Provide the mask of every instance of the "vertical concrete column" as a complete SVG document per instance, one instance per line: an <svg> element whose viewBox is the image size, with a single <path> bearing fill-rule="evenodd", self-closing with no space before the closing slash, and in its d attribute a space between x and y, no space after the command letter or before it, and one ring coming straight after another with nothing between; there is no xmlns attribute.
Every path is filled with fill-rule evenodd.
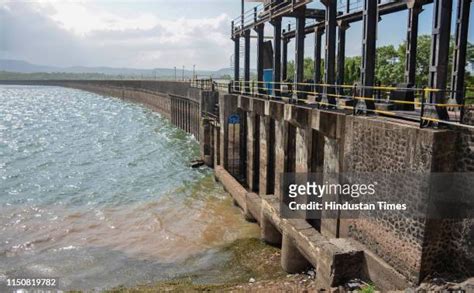
<svg viewBox="0 0 474 293"><path fill-rule="evenodd" d="M270 117L266 116L261 116L259 120L260 120L260 133L257 135L260 135L260 141L259 146L260 150L259 155L260 155L259 170L260 168L259 175L259 194L264 195L268 194L268 190L267 185L271 170L269 169L269 165L270 157L269 159L270 151L270 147L274 147L270 143Z"/></svg>
<svg viewBox="0 0 474 293"><path fill-rule="evenodd" d="M214 148L212 136L213 136L213 128L211 124L209 119L205 118L201 118L200 123L201 127L200 128L201 136L200 134L201 139L199 140L201 157L205 164L210 167L213 167L214 161Z"/></svg>
<svg viewBox="0 0 474 293"><path fill-rule="evenodd" d="M325 177L323 178L324 182L328 182L330 184L334 183L335 184L339 183L338 176L334 176L342 171L341 165L343 148L340 144L340 141L336 139L325 137L324 148L324 163L323 172ZM337 214L323 211L321 221L321 233L325 236L330 238L339 237L339 220ZM323 195L323 201L337 201L339 196L328 195Z"/></svg>
<svg viewBox="0 0 474 293"><path fill-rule="evenodd" d="M184 119L183 110L183 103L182 99L178 99L179 107L178 105L179 121L179 128L182 129L183 129L183 126L184 122L183 124Z"/></svg>
<svg viewBox="0 0 474 293"><path fill-rule="evenodd" d="M281 191L281 185L282 175L285 173L287 160L286 161L287 138L287 122L283 119L279 120L275 120L275 165L275 182L274 193L276 197L281 200L282 196Z"/></svg>
<svg viewBox="0 0 474 293"><path fill-rule="evenodd" d="M375 71L375 60L374 56L376 55L376 39L378 19L378 0L364 0L363 17L363 28L362 49L361 72L360 80L362 85L366 87L371 87L374 85ZM375 103L371 100L363 100L361 101L356 101L356 104L364 104L368 111L367 113L375 113L369 110L375 110ZM372 98L373 89L369 88L362 88L361 92L363 97Z"/></svg>
<svg viewBox="0 0 474 293"><path fill-rule="evenodd" d="M181 110L181 101L180 99L176 99L177 107L177 127L181 129L182 125L181 122L182 117Z"/></svg>
<svg viewBox="0 0 474 293"><path fill-rule="evenodd" d="M280 246L282 242L282 234L275 228L273 224L263 212L263 210L262 209L261 221L260 225L261 231L261 236L262 240L271 245L276 246Z"/></svg>
<svg viewBox="0 0 474 293"><path fill-rule="evenodd" d="M324 83L327 84L331 84L331 85L335 83L335 74L336 40L336 33L337 25L336 21L337 13L337 1L327 0L323 0L322 3L326 6L325 23L325 34L326 38L325 49L325 62ZM336 99L330 95L334 94L334 87L329 87L325 86L323 91L324 93L323 97L331 104L336 104Z"/></svg>
<svg viewBox="0 0 474 293"><path fill-rule="evenodd" d="M295 157L296 161L295 168L295 172L300 173L305 173L310 172L311 165L312 133L311 128L307 127L304 128L298 127L296 129L296 152Z"/></svg>
<svg viewBox="0 0 474 293"><path fill-rule="evenodd" d="M219 108L220 130L220 156L221 166L228 170L229 166L228 156L229 144L229 127L228 120L229 116L237 112L237 96L233 95L219 95Z"/></svg>
<svg viewBox="0 0 474 293"><path fill-rule="evenodd" d="M289 273L301 273L312 265L308 262L305 258L299 251L294 242L289 236L283 233L282 241L281 256L281 265L284 270Z"/></svg>
<svg viewBox="0 0 474 293"><path fill-rule="evenodd" d="M189 130L188 128L189 122L189 114L188 110L189 102L186 100L184 100L184 108L183 106L184 112L184 129L188 134Z"/></svg>
<svg viewBox="0 0 474 293"><path fill-rule="evenodd" d="M257 131L259 127L257 126L258 118L256 114L252 112L247 112L247 119L246 123L247 127L247 174L247 185L251 191L258 191L259 187L258 185L259 177L259 170L258 166L259 158L257 149L260 147L257 145L257 141L256 136L260 134Z"/></svg>
<svg viewBox="0 0 474 293"><path fill-rule="evenodd" d="M221 155L220 147L221 143L220 138L220 130L218 126L214 124L213 131L213 137L214 161L214 166L221 166L221 158L220 153Z"/></svg>
<svg viewBox="0 0 474 293"><path fill-rule="evenodd" d="M464 85L466 61L467 45L471 0L459 0L458 2L456 24L455 44L453 52L453 60L454 60L452 69L451 90L452 90L451 97L454 100L459 104L463 104L464 94Z"/></svg>
<svg viewBox="0 0 474 293"><path fill-rule="evenodd" d="M198 138L198 128L200 124L201 123L195 123L199 121L200 121L199 117L197 116L196 105L195 103L191 103L191 115L192 119L191 126L191 131L197 140Z"/></svg>
<svg viewBox="0 0 474 293"><path fill-rule="evenodd" d="M174 103L173 99L170 98L170 116L171 122L174 126L176 124L175 120L174 107Z"/></svg>
<svg viewBox="0 0 474 293"><path fill-rule="evenodd" d="M246 123L247 119L247 112L243 111L240 111L241 117L239 139L239 159L240 161L239 172L242 178L246 183L247 181L247 177L246 179L247 173L247 168L246 164L247 160L247 127Z"/></svg>
<svg viewBox="0 0 474 293"><path fill-rule="evenodd" d="M181 98L180 100L180 109L181 121L180 126L182 130L185 130L184 126L185 124L185 119L184 106L184 102Z"/></svg>
<svg viewBox="0 0 474 293"><path fill-rule="evenodd" d="M172 106L172 112L173 118L174 122L173 120L173 125L177 127L178 125L178 121L177 104L175 99L173 98L171 98Z"/></svg>
<svg viewBox="0 0 474 293"><path fill-rule="evenodd" d="M200 104L195 104L195 110L196 120L199 121L201 120L200 108ZM196 125L196 131L195 131L197 135L197 138L200 142L201 137L200 136L201 132L200 131L200 124Z"/></svg>
<svg viewBox="0 0 474 293"><path fill-rule="evenodd" d="M405 80L407 84L415 86L416 82L416 61L417 49L418 29L418 25L419 15L422 10L422 6L418 2L414 1L407 1L408 11L408 15L407 38L406 42L407 42L405 57L406 55L405 66Z"/></svg>
<svg viewBox="0 0 474 293"><path fill-rule="evenodd" d="M305 174L311 171L311 161L312 139L312 129L309 127L297 127L296 130L295 162L295 173L300 173L297 178L297 184L305 184L308 178ZM300 194L296 199L297 202L303 204L309 202L308 196L304 194ZM300 211L299 217L303 219L307 218L307 211Z"/></svg>
<svg viewBox="0 0 474 293"><path fill-rule="evenodd" d="M193 133L192 130L193 114L192 116L191 106L192 106L190 101L188 99L187 104L186 110L187 118L187 132L189 133Z"/></svg>

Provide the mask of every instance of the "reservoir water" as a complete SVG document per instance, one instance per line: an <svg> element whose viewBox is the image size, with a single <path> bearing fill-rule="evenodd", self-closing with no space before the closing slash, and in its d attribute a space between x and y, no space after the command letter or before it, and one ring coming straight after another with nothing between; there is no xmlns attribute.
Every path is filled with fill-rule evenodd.
<svg viewBox="0 0 474 293"><path fill-rule="evenodd" d="M10 277L59 277L61 289L103 289L122 285L129 286L188 276L198 281L219 282L245 273L237 266L229 270L222 270L231 257L228 246L236 240L258 236L257 226L245 222L221 187L215 183L210 169L190 169L189 162L199 156L198 144L194 138L172 126L166 119L142 106L118 99L61 87L0 86L0 282Z"/></svg>

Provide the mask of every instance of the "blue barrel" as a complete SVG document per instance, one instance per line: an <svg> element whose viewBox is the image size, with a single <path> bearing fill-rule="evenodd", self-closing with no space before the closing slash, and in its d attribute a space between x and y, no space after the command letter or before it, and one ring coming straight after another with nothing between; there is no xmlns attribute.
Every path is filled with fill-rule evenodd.
<svg viewBox="0 0 474 293"><path fill-rule="evenodd" d="M264 87L269 95L273 95L273 69L264 69L263 71Z"/></svg>

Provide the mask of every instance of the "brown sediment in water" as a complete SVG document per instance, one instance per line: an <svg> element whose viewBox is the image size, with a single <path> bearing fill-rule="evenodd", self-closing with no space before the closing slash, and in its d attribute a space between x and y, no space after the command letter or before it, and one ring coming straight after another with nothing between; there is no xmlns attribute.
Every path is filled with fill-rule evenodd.
<svg viewBox="0 0 474 293"><path fill-rule="evenodd" d="M220 268L222 275L231 275L236 268L240 268L240 274L230 277L223 282L217 283L203 282L190 276L181 277L171 280L145 285L138 286L134 288L119 287L106 291L115 293L130 292L152 292L175 291L181 292L196 291L203 291L238 290L242 289L245 284L248 284L250 279L254 279L258 283L292 281L280 267L280 249L264 244L260 239L254 238L235 240L233 243L222 248L232 254L231 259Z"/></svg>
<svg viewBox="0 0 474 293"><path fill-rule="evenodd" d="M201 181L200 186L193 186L192 190L185 199L175 199L173 194L165 195L156 200L134 204L126 208L118 207L73 211L56 206L38 211L10 209L5 209L0 217L3 223L21 221L14 225L4 225L8 232L22 237L21 242L25 244L9 250L7 255L22 254L27 243L34 243L34 250L60 249L66 247L104 247L111 250L121 251L138 259L159 259L164 262L175 262L184 260L207 249L221 246L241 238L254 237L258 235L258 227L243 220L239 211L232 207L230 198L218 195L224 191L219 188L212 188L213 180L210 176ZM202 192L216 193L203 196ZM41 218L34 215L41 214Z"/></svg>

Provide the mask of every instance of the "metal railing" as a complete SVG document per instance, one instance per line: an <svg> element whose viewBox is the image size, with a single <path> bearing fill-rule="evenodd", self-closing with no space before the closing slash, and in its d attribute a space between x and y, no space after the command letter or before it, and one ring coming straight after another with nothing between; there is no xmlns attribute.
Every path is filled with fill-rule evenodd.
<svg viewBox="0 0 474 293"><path fill-rule="evenodd" d="M208 78L204 79L192 79L191 82L191 87L197 88L203 90L212 91L216 90L214 88L215 83L213 82L212 78Z"/></svg>
<svg viewBox="0 0 474 293"><path fill-rule="evenodd" d="M229 89L230 93L253 96L271 100L281 100L287 103L294 103L303 104L325 109L348 112L354 115L367 114L374 114L419 122L421 127L437 124L456 125L462 125L463 110L467 104L474 103L474 97L467 96L462 99L462 103L451 101L444 103L437 103L429 102L430 95L441 94L449 97L454 91L441 89L388 86L365 86L357 84L349 85L304 83L284 82L248 81L239 80L215 85L216 89L221 90ZM436 118L435 110L445 108L449 118L445 120ZM367 109L362 102L370 102L376 105L375 109ZM368 91L373 93L369 95L363 95ZM404 95L409 98L396 98ZM466 93L461 93L464 97Z"/></svg>
<svg viewBox="0 0 474 293"><path fill-rule="evenodd" d="M247 28L254 26L261 22L267 21L272 16L283 16L288 10L292 10L310 3L314 0L285 0L279 3L273 2L266 4L260 4L251 9L246 11L242 14L232 20L232 34L236 33L237 34L241 32Z"/></svg>

